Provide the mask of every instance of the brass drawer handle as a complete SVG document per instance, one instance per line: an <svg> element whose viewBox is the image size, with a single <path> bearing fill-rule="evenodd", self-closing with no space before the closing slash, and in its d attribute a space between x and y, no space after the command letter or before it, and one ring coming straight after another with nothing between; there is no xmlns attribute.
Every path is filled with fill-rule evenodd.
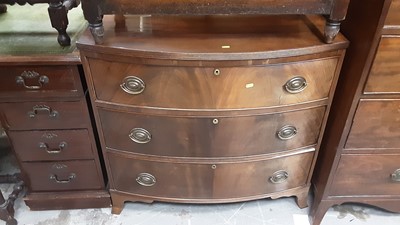
<svg viewBox="0 0 400 225"><path fill-rule="evenodd" d="M126 93L135 95L139 94L143 92L145 88L145 84L143 80L135 76L127 76L129 77L125 77L123 81L120 85L121 89L126 92Z"/></svg>
<svg viewBox="0 0 400 225"><path fill-rule="evenodd" d="M48 144L43 142L40 142L39 144L39 148L44 149L47 153L52 154L58 154L62 152L62 150L63 150L67 147L67 143L63 141L64 142L60 142L58 148L53 149L49 148Z"/></svg>
<svg viewBox="0 0 400 225"><path fill-rule="evenodd" d="M35 118L40 112L44 112L48 113L48 116L53 118L58 116L58 112L54 110L50 107L46 105L36 105L31 109L33 110L28 112L28 116L31 118Z"/></svg>
<svg viewBox="0 0 400 225"><path fill-rule="evenodd" d="M294 77L287 81L284 86L285 90L289 93L294 94L302 92L307 86L308 84L305 78L300 76L296 76L298 77Z"/></svg>
<svg viewBox="0 0 400 225"><path fill-rule="evenodd" d="M297 132L297 128L291 125L287 125L285 126L284 126L277 131L277 135L280 140L287 140L291 139L296 136Z"/></svg>
<svg viewBox="0 0 400 225"><path fill-rule="evenodd" d="M270 178L269 179L270 182L274 184L279 184L285 182L289 178L289 174L284 170L280 170L275 172L274 172Z"/></svg>
<svg viewBox="0 0 400 225"><path fill-rule="evenodd" d="M396 182L400 182L400 169L398 169L394 171L395 172L391 174L391 177L392 181Z"/></svg>
<svg viewBox="0 0 400 225"><path fill-rule="evenodd" d="M152 174L146 173L140 173L137 177L136 179L137 183L143 186L149 187L155 185L156 183L156 179Z"/></svg>
<svg viewBox="0 0 400 225"><path fill-rule="evenodd" d="M151 136L150 132L142 128L135 128L130 131L129 138L136 143L141 144L145 144L150 142L152 137Z"/></svg>
<svg viewBox="0 0 400 225"><path fill-rule="evenodd" d="M61 184L65 184L69 183L74 179L76 178L76 174L75 173L71 173L68 177L67 179L63 180L58 179L57 175L53 174L50 175L49 179L51 180L55 180L55 182Z"/></svg>
<svg viewBox="0 0 400 225"><path fill-rule="evenodd" d="M15 81L16 79L16 84L21 85L22 85L27 89L34 90L41 89L45 83L46 84L49 83L49 79L48 77L44 75L40 76L40 74L34 71L24 71L20 76L16 76ZM38 82L38 86L29 86L25 84L25 79L23 78L33 78L37 77L39 76Z"/></svg>

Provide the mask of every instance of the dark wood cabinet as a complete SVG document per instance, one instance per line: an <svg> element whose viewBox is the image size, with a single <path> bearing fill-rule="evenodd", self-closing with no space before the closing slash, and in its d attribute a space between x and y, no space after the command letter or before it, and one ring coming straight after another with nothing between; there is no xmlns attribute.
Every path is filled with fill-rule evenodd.
<svg viewBox="0 0 400 225"><path fill-rule="evenodd" d="M104 207L110 207L110 198L106 188L106 180L101 164L84 88L81 79L80 59L75 52L67 55L19 57L0 57L0 111L1 123L5 128L21 168L22 177L28 188L25 203L33 210Z"/></svg>
<svg viewBox="0 0 400 225"><path fill-rule="evenodd" d="M348 42L340 33L331 44L324 44L319 37L323 34L324 20L318 16L184 16L180 17L160 16L145 17L129 16L106 16L105 21L105 36L103 44L95 44L88 29L78 42L95 116L106 166L110 179L110 189L113 205L113 213L120 213L125 201L161 201L187 203L214 203L233 202L271 197L296 196L299 207L306 207L311 177L341 65Z"/></svg>
<svg viewBox="0 0 400 225"><path fill-rule="evenodd" d="M399 139L400 79L400 22L399 18L400 0L387 1L373 0L367 4L361 0L351 0L347 19L343 24L343 33L348 37L351 44L347 52L338 84L316 166L313 182L315 196L310 215L313 225L319 225L325 213L331 206L348 202L369 204L394 212L400 212L400 167L399 163L400 145Z"/></svg>

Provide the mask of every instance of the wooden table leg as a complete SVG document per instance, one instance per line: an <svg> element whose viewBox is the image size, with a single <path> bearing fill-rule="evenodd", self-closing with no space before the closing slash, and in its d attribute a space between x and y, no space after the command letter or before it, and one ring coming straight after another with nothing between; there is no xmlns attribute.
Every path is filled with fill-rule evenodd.
<svg viewBox="0 0 400 225"><path fill-rule="evenodd" d="M4 4L0 4L0 14L3 13L5 13L7 10L7 6Z"/></svg>

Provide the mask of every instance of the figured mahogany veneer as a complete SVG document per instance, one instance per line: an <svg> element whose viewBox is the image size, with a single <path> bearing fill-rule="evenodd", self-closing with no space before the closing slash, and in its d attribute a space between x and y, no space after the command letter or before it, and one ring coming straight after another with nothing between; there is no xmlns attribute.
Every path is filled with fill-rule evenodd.
<svg viewBox="0 0 400 225"><path fill-rule="evenodd" d="M296 196L299 207L306 207L311 175L345 49L348 43L340 33L332 44L325 44L320 41L322 18L299 16L249 16L245 17L225 16L185 17L116 17L105 18L106 38L103 44L95 44L87 31L77 44L80 49L99 133L103 154L110 179L110 190L113 203L113 213L120 213L125 201L161 201L187 203L214 203L233 202L270 197L274 199L287 196Z"/></svg>
<svg viewBox="0 0 400 225"><path fill-rule="evenodd" d="M128 105L169 108L202 109L234 109L282 106L314 101L328 98L329 92L339 58L331 58L297 62L295 63L264 66L240 67L226 67L220 64L212 68L206 67L172 67L149 65L139 65L106 61L88 58L88 63L92 72L97 75L93 79L97 100ZM120 84L124 82L124 77L134 76L139 78L145 83L145 89L141 95L131 95L125 92L120 88ZM307 83L307 88L299 94L294 94L282 87L289 81L296 77L303 77ZM274 96L269 98L263 96Z"/></svg>
<svg viewBox="0 0 400 225"><path fill-rule="evenodd" d="M310 152L293 155L285 155L274 158L262 158L250 161L238 160L230 160L226 162L219 159L212 159L205 161L172 161L161 158L144 158L132 155L128 156L123 154L113 153L108 153L108 157L111 169L111 175L115 181L115 189L141 197L150 198L154 200L178 202L208 203L229 202L234 201L256 199L264 197L270 197L272 193L289 190L294 188L306 186L309 171L313 156L313 149L309 149ZM144 173L150 174L155 177L155 182L150 186L145 186L141 185L137 182L137 178ZM287 174L287 178L281 178L282 180L287 179L287 182L279 182L271 181L276 173L284 170ZM123 202L117 201L113 201L113 208L122 210Z"/></svg>
<svg viewBox="0 0 400 225"><path fill-rule="evenodd" d="M400 212L400 143L399 138L400 78L400 22L399 18L400 0L387 1L373 0L367 4L362 0L352 0L349 6L348 19L343 23L342 30L352 43L347 51L329 119L316 166L313 182L315 195L313 204L310 214L312 225L319 225L325 213L331 206L348 202L369 204L394 212Z"/></svg>
<svg viewBox="0 0 400 225"><path fill-rule="evenodd" d="M139 114L130 114L123 112L116 112L100 109L99 112L107 148L123 150L124 151L152 155L183 157L220 157L247 156L274 153L310 146L316 145L325 112L325 107L318 107L290 112L254 116L224 117L219 116L202 118L194 117L155 116ZM137 143L130 138L133 128L143 128L151 134L151 140L147 143ZM295 135L286 139L280 138L278 132L283 132L286 126L292 126L296 131Z"/></svg>

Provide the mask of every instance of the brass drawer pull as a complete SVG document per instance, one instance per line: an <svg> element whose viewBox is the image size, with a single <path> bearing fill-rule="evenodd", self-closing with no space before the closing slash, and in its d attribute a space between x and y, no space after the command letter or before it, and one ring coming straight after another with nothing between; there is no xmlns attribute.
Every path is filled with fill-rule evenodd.
<svg viewBox="0 0 400 225"><path fill-rule="evenodd" d="M287 140L291 139L296 136L297 132L297 128L291 125L287 125L285 126L284 126L277 131L277 135L280 140Z"/></svg>
<svg viewBox="0 0 400 225"><path fill-rule="evenodd" d="M49 148L48 144L43 142L40 142L39 144L39 148L44 149L47 153L52 154L58 154L62 152L62 150L63 150L67 147L67 143L63 141L64 142L60 142L58 148L53 149Z"/></svg>
<svg viewBox="0 0 400 225"><path fill-rule="evenodd" d="M49 79L48 77L44 75L40 76L40 74L34 71L24 71L20 76L16 76L15 81L16 79L16 84L21 85L22 85L27 89L34 90L41 89L45 83L46 84L49 83ZM24 77L25 78L33 78L37 77L39 76L38 82L38 86L30 86L26 85Z"/></svg>
<svg viewBox="0 0 400 225"><path fill-rule="evenodd" d="M74 179L76 178L76 174L72 173L68 176L68 178L64 180L62 180L58 179L57 175L54 174L50 175L49 179L51 180L55 180L55 182L61 184L65 184L69 183Z"/></svg>
<svg viewBox="0 0 400 225"><path fill-rule="evenodd" d="M398 169L394 171L395 172L391 174L391 177L392 181L396 182L400 182L400 169Z"/></svg>
<svg viewBox="0 0 400 225"><path fill-rule="evenodd" d="M150 142L152 137L151 136L150 132L142 128L135 128L130 131L129 138L136 143L141 144L149 143Z"/></svg>
<svg viewBox="0 0 400 225"><path fill-rule="evenodd" d="M50 107L45 105L36 105L31 109L33 110L28 112L28 116L31 118L35 118L40 112L44 112L48 113L48 116L51 117L56 117L58 116L58 112L54 110Z"/></svg>
<svg viewBox="0 0 400 225"><path fill-rule="evenodd" d="M280 170L275 172L274 172L270 178L269 179L270 182L274 184L279 184L284 182L288 179L289 175L285 170Z"/></svg>
<svg viewBox="0 0 400 225"><path fill-rule="evenodd" d="M285 83L284 87L287 92L293 94L302 92L307 86L308 84L305 78L300 76L298 76L292 78Z"/></svg>
<svg viewBox="0 0 400 225"><path fill-rule="evenodd" d="M139 94L143 92L145 88L145 84L143 80L135 76L127 76L129 77L125 77L123 81L120 85L121 89L126 92L126 93L135 95Z"/></svg>
<svg viewBox="0 0 400 225"><path fill-rule="evenodd" d="M156 179L152 174L146 173L140 173L137 177L136 179L137 183L143 186L150 187L148 186L152 186L156 184Z"/></svg>

